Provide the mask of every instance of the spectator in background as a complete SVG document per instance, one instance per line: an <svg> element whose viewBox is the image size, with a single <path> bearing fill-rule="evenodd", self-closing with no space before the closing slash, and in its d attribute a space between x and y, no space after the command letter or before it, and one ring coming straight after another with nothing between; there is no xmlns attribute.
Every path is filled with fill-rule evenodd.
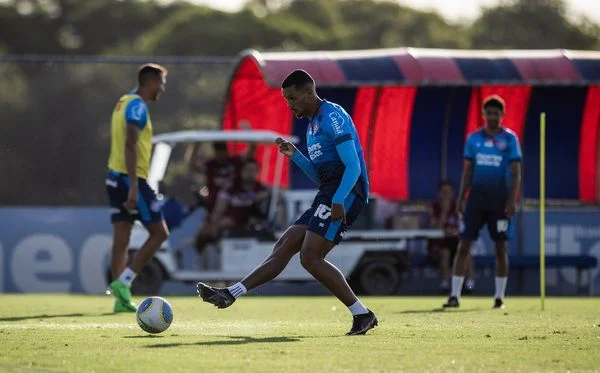
<svg viewBox="0 0 600 373"><path fill-rule="evenodd" d="M209 242L213 242L219 238L225 230L241 229L251 229L256 225L263 223L267 217L267 206L270 194L268 189L257 180L259 171L258 163L254 159L249 159L243 163L239 174L235 179L232 185L220 191L214 210L209 216L207 222L197 235L196 242L196 247L199 253L203 252L205 247Z"/></svg>
<svg viewBox="0 0 600 373"><path fill-rule="evenodd" d="M194 143L188 147L185 158L191 174L204 174L205 178L206 188L199 190L197 194L200 201L207 209L210 214L213 210L220 190L223 190L231 186L235 178L239 173L242 165L246 160L253 159L256 146L252 143L248 144L247 150L243 154L231 156L228 151L226 143L213 143L214 157L206 162L199 154L200 143ZM241 121L239 125L240 129L245 130L251 129L250 123L246 121Z"/></svg>
<svg viewBox="0 0 600 373"><path fill-rule="evenodd" d="M436 200L433 201L430 213L430 220L432 228L443 229L445 238L430 240L428 244L428 253L434 262L438 265L440 280L440 292L445 294L450 292L450 280L449 269L451 265L457 249L459 240L459 230L460 218L457 212L457 208L455 198L455 192L453 184L447 180L442 180L438 185L438 194ZM470 253L467 260L467 279L465 283L465 292L471 292L474 286L473 271L473 260Z"/></svg>

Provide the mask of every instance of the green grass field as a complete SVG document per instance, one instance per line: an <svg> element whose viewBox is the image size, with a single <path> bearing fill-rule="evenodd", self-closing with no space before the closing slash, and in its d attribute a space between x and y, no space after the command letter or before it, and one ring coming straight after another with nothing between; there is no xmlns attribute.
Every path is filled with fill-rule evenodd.
<svg viewBox="0 0 600 373"><path fill-rule="evenodd" d="M137 325L133 314L110 315L111 299L107 296L27 295L1 295L0 300L0 371L15 372L196 372L336 372L340 371L471 372L533 372L600 371L600 298L549 298L546 303L546 312L541 312L538 298L508 298L506 310L491 310L491 298L464 298L461 310L439 311L443 297L421 297L364 298L364 302L378 314L380 325L366 336L352 337L343 336L352 323L348 311L332 297L245 297L227 310L217 310L193 297L167 297L174 309L174 322L169 330L157 336L146 335Z"/></svg>

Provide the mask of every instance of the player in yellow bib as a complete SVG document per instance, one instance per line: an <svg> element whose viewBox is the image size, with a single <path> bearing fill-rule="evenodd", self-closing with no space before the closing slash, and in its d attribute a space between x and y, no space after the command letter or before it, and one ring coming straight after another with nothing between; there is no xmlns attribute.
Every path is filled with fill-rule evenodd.
<svg viewBox="0 0 600 373"><path fill-rule="evenodd" d="M146 64L141 67L138 73L138 88L122 96L117 103L112 115L111 126L111 147L108 165L108 175L105 183L111 206L111 221L113 225L113 240L111 266L112 281L107 292L116 298L114 312L136 312L136 305L132 302L130 289L133 281L142 268L151 258L168 236L168 231L161 212L161 205L154 192L146 182L150 163L150 155L152 147L152 125L147 106L147 102L156 101L165 88L167 71L164 67L154 64ZM126 267L128 246L132 227L135 220L141 221L149 232L149 237L132 260L130 266Z"/></svg>

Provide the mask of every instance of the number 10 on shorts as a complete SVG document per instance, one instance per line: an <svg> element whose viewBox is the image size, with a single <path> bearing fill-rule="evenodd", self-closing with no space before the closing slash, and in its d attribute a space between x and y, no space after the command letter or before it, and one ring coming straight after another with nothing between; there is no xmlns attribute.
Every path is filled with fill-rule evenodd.
<svg viewBox="0 0 600 373"><path fill-rule="evenodd" d="M509 221L505 219L500 219L502 220L497 220L496 225L496 229L498 233L504 233L508 231L509 223Z"/></svg>

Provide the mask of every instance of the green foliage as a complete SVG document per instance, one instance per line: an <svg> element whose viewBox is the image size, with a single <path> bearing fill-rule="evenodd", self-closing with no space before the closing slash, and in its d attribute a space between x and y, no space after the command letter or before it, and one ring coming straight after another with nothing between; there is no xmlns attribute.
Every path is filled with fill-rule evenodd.
<svg viewBox="0 0 600 373"><path fill-rule="evenodd" d="M139 56L173 55L184 56L234 56L248 47L266 51L358 49L392 47L473 48L549 48L600 49L600 27L584 17L577 19L570 16L563 0L508 0L495 7L484 10L480 18L471 23L451 23L435 13L412 9L391 0L250 0L241 12L227 13L181 1L163 2L136 0L11 0L0 2L0 54L35 54ZM134 88L137 64L15 63L0 63L0 74L3 83L0 95L0 147L3 151L0 172L10 183L0 184L0 205L24 205L104 204L103 173L109 146L108 133L111 110L120 95ZM168 67L170 71L167 91L151 111L156 132L217 127L232 66L224 63L215 65L177 64ZM40 179L45 181L44 188L39 188Z"/></svg>
<svg viewBox="0 0 600 373"><path fill-rule="evenodd" d="M291 0L283 1L253 0L239 13L226 13L176 0L165 6L151 1L79 0L15 0L0 6L0 32L6 52L13 53L153 55L235 55L241 50L252 47L263 50L372 48L405 46L451 48L551 48L592 49L600 47L600 27L587 19L570 17L564 0L506 0L497 6L484 9L481 16L471 24L452 24L433 12L418 11L401 5L396 1L346 0Z"/></svg>
<svg viewBox="0 0 600 373"><path fill-rule="evenodd" d="M485 9L480 17L473 25L471 36L473 48L520 48L543 49L557 48L574 49L594 49L600 47L600 28L587 19L577 20L572 20L568 17L567 8L564 0L509 0L496 7Z"/></svg>

